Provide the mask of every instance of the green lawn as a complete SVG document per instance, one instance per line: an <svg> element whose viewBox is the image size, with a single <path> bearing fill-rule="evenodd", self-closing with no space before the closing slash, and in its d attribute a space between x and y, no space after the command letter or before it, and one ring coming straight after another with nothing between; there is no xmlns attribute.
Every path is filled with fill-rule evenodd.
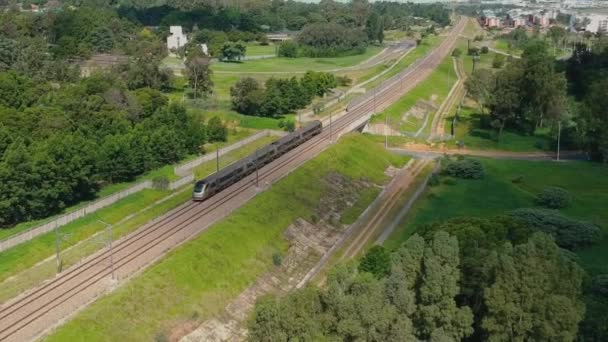
<svg viewBox="0 0 608 342"><path fill-rule="evenodd" d="M494 48L505 53L511 54L515 56L519 56L524 52L520 49L515 47L511 47L509 46L509 42L507 40L501 39L499 38L494 41Z"/></svg>
<svg viewBox="0 0 608 342"><path fill-rule="evenodd" d="M247 44L246 56L260 56L275 55L276 53L277 46L272 44L267 45L251 44Z"/></svg>
<svg viewBox="0 0 608 342"><path fill-rule="evenodd" d="M423 81L396 102L391 105L383 112L373 117L371 122L384 122L387 114L389 117L389 125L397 129L413 133L422 127L425 121L424 119L418 120L410 115L405 122L402 118L403 114L413 107L418 100L430 100L431 96L436 95L435 103L438 108L446 97L456 80L456 76L453 64L453 57L447 56L437 68ZM431 129L431 124L436 111L431 111L422 132L424 134L429 134Z"/></svg>
<svg viewBox="0 0 608 342"><path fill-rule="evenodd" d="M399 41L403 40L407 38L407 32L400 30L385 30L384 33L384 40L387 41Z"/></svg>
<svg viewBox="0 0 608 342"><path fill-rule="evenodd" d="M306 57L294 58L272 58L268 59L247 61L240 63L213 63L212 70L216 72L233 72L237 73L258 72L270 73L285 72L302 72L310 70L319 71L325 71L354 66L361 63L379 53L384 48L375 46L369 46L364 54L331 58L310 58Z"/></svg>
<svg viewBox="0 0 608 342"><path fill-rule="evenodd" d="M111 294L100 299L82 311L72 320L57 329L46 341L148 341L166 337L169 331L184 322L200 322L219 312L237 295L261 275L272 267L272 254L286 250L287 245L282 235L284 230L298 217L311 219L327 189L327 184L323 180L331 173L337 172L351 179L363 179L379 184L388 181L384 171L390 164L403 165L407 158L389 154L366 136L353 134L346 136L315 159L310 161L277 183L269 190L259 195L229 216L193 240L184 245Z"/></svg>
<svg viewBox="0 0 608 342"><path fill-rule="evenodd" d="M460 119L456 126L455 133L455 139L449 141L449 144L454 147L458 141L463 142L466 148L480 150L500 150L517 152L540 151L546 151L550 149L553 139L549 129L540 129L533 135L524 135L508 130L503 131L501 138L497 141L497 134L495 130L482 127L481 122L483 115L479 113L478 109L463 106L460 113ZM454 113L446 118L445 124L446 132L450 132Z"/></svg>
<svg viewBox="0 0 608 342"><path fill-rule="evenodd" d="M489 217L502 214L513 209L534 206L534 196L548 186L559 186L568 190L574 198L572 206L560 211L565 215L594 222L603 228L604 233L608 236L608 211L605 207L608 203L608 167L590 162L544 162L491 160L481 159L486 171L486 177L482 180L457 180L455 185L442 184L429 188L417 202L410 213L404 220L386 243L388 247L395 248L414 232L419 225L459 216L472 216ZM608 237L601 242L578 253L584 266L592 272L608 272ZM515 184L512 180L523 175L523 182Z"/></svg>
<svg viewBox="0 0 608 342"><path fill-rule="evenodd" d="M69 236L60 244L64 249L77 243L104 229L104 225L97 220L101 219L113 225L128 215L136 212L152 204L168 194L168 192L164 191L147 189L127 197L95 213L87 215L60 228L60 232ZM30 267L55 253L55 233L51 232L39 236L25 243L23 243L0 253L0 282Z"/></svg>

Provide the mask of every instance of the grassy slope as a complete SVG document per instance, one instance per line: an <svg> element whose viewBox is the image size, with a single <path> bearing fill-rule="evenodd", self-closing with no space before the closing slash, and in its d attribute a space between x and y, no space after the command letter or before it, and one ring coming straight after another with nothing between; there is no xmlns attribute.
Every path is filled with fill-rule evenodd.
<svg viewBox="0 0 608 342"><path fill-rule="evenodd" d="M456 75L454 70L452 57L447 56L438 67L428 77L395 103L390 106L382 113L376 116L371 120L374 122L384 122L386 114L389 116L389 123L392 127L411 132L417 131L423 125L424 120L417 120L410 118L405 122L401 122L402 115L415 105L418 100L429 100L432 95L437 95L436 104L439 107L449 92L456 79ZM430 132L432 120L435 112L431 112L427 123L423 132L428 133ZM448 83L448 74L450 75Z"/></svg>
<svg viewBox="0 0 608 342"><path fill-rule="evenodd" d="M303 166L245 205L198 237L181 247L112 294L97 301L49 337L48 341L61 341L152 340L159 332L172 326L177 322L190 319L202 320L219 311L236 295L272 266L272 254L287 249L281 233L298 217L310 218L324 192L323 182L318 182L333 170L353 179L364 178L379 184L387 180L383 172L389 164L403 165L407 158L388 154L382 148L363 135L349 135L318 157Z"/></svg>
<svg viewBox="0 0 608 342"><path fill-rule="evenodd" d="M562 211L565 215L594 222L602 227L606 235L603 242L579 253L588 270L608 272L608 212L605 207L608 202L608 168L602 165L584 162L566 162L562 163L546 162L482 160L487 174L484 180L457 180L455 185L442 184L427 190L386 244L390 247L396 247L415 231L418 225L458 216L480 216L485 217L502 214L510 210L523 207L532 207L534 196L548 186L559 186L568 190L574 197L573 206ZM514 184L511 180L522 174L525 180L519 184Z"/></svg>
<svg viewBox="0 0 608 342"><path fill-rule="evenodd" d="M331 58L310 58L306 57L296 58L272 58L268 59L247 61L240 63L215 63L211 66L213 71L245 72L266 72L270 73L279 72L300 72L310 70L319 71L336 69L354 66L364 61L379 53L383 47L369 46L364 54Z"/></svg>
<svg viewBox="0 0 608 342"><path fill-rule="evenodd" d="M91 236L106 227L97 220L101 219L108 223L113 224L119 221L126 216L142 209L160 199L169 193L165 191L153 190L148 189L129 196L113 204L94 213L74 221L67 225L61 227L60 232L64 234L69 234L69 238L65 239L62 243L62 248L66 248ZM55 251L55 235L53 231L39 236L27 242L14 247L0 253L0 281L4 280L9 277L23 270L52 255Z"/></svg>

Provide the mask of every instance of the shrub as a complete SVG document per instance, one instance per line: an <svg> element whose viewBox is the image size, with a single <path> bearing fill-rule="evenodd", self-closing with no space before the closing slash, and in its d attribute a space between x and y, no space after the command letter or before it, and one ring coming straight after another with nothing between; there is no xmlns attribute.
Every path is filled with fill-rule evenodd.
<svg viewBox="0 0 608 342"><path fill-rule="evenodd" d="M292 58L296 58L298 55L298 44L292 40L288 40L283 42L279 45L278 52L278 56L281 57Z"/></svg>
<svg viewBox="0 0 608 342"><path fill-rule="evenodd" d="M279 266L281 266L283 259L282 255L278 253L273 253L272 258L273 264L278 267Z"/></svg>
<svg viewBox="0 0 608 342"><path fill-rule="evenodd" d="M341 86L346 87L351 85L352 83L352 79L346 75L342 75L344 76L337 76L336 79L338 86Z"/></svg>
<svg viewBox="0 0 608 342"><path fill-rule="evenodd" d="M549 234L553 236L560 247L573 250L593 244L601 238L600 229L597 225L588 222L571 219L562 215L555 211L544 209L526 208L516 210L510 213L511 217L535 229Z"/></svg>
<svg viewBox="0 0 608 342"><path fill-rule="evenodd" d="M486 46L482 46L480 52L483 54L487 54L489 52L489 48Z"/></svg>
<svg viewBox="0 0 608 342"><path fill-rule="evenodd" d="M484 38L484 36L482 35L477 35L474 37L474 41L482 41Z"/></svg>
<svg viewBox="0 0 608 342"><path fill-rule="evenodd" d="M428 183L428 185L432 187L435 186L439 185L440 181L440 176L435 173L433 173L430 177Z"/></svg>
<svg viewBox="0 0 608 342"><path fill-rule="evenodd" d="M170 183L167 177L161 176L157 176L159 177L155 177L152 181L152 186L154 189L163 190L167 190L169 187L169 183Z"/></svg>
<svg viewBox="0 0 608 342"><path fill-rule="evenodd" d="M536 199L536 203L541 206L547 208L554 209L567 208L571 203L571 197L568 191L562 188L558 187L547 187L541 193L537 195Z"/></svg>
<svg viewBox="0 0 608 342"><path fill-rule="evenodd" d="M470 47L468 50L468 55L472 55L471 56L475 55L479 55L479 48L475 47Z"/></svg>
<svg viewBox="0 0 608 342"><path fill-rule="evenodd" d="M505 63L505 56L497 53L494 57L492 63L492 67L496 69L499 69L503 67Z"/></svg>
<svg viewBox="0 0 608 342"><path fill-rule="evenodd" d="M458 160L454 161L450 161L444 168L443 172L447 175L457 178L468 179L480 179L484 177L484 170L482 164L477 160L465 158Z"/></svg>
<svg viewBox="0 0 608 342"><path fill-rule="evenodd" d="M462 50L459 48L455 48L452 53L453 58L454 57L458 57L457 58L461 56L462 54Z"/></svg>
<svg viewBox="0 0 608 342"><path fill-rule="evenodd" d="M513 184L519 184L523 182L524 180L524 176L522 175L520 175L516 177L511 180Z"/></svg>

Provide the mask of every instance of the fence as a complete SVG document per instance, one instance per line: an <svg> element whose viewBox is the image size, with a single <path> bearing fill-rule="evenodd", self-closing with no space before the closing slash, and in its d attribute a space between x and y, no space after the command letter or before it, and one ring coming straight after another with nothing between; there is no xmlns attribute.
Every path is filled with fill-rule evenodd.
<svg viewBox="0 0 608 342"><path fill-rule="evenodd" d="M20 233L8 237L0 241L0 252L4 251L17 245L30 240L42 234L52 231L56 226L60 227L110 205L130 195L146 189L153 188L153 182L149 180L135 184L129 188L100 199L84 207L32 228ZM217 157L215 153L210 153L182 165L175 167L175 173L183 177L173 182L169 183L168 190L175 190L181 187L194 182L195 178L191 171L195 167L205 162L212 160ZM271 134L280 135L284 133L270 130L264 130L226 147L219 151L220 156L252 142L260 138Z"/></svg>
<svg viewBox="0 0 608 342"><path fill-rule="evenodd" d="M244 139L219 150L219 155L221 156L232 151L250 143L262 137L267 136L272 134L279 135L284 133L270 130L263 130ZM200 165L205 162L210 161L216 158L216 153L209 153L193 160L175 167L175 174L180 175L185 175L189 173L194 168Z"/></svg>
<svg viewBox="0 0 608 342"><path fill-rule="evenodd" d="M67 224L88 214L96 211L112 204L123 198L147 188L152 188L152 181L144 181L129 188L103 198L96 201L84 207L59 217L51 221L18 234L6 238L0 241L0 252L27 241L39 235L52 231L57 226L62 226Z"/></svg>

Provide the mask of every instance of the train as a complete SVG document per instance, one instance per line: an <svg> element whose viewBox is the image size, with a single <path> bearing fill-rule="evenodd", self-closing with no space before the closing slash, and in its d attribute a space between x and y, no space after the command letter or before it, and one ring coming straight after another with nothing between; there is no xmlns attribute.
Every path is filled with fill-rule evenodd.
<svg viewBox="0 0 608 342"><path fill-rule="evenodd" d="M274 142L263 147L246 157L203 179L196 182L193 191L193 201L203 201L222 191L242 179L291 150L321 133L323 128L321 121L313 121L305 126L281 138Z"/></svg>

